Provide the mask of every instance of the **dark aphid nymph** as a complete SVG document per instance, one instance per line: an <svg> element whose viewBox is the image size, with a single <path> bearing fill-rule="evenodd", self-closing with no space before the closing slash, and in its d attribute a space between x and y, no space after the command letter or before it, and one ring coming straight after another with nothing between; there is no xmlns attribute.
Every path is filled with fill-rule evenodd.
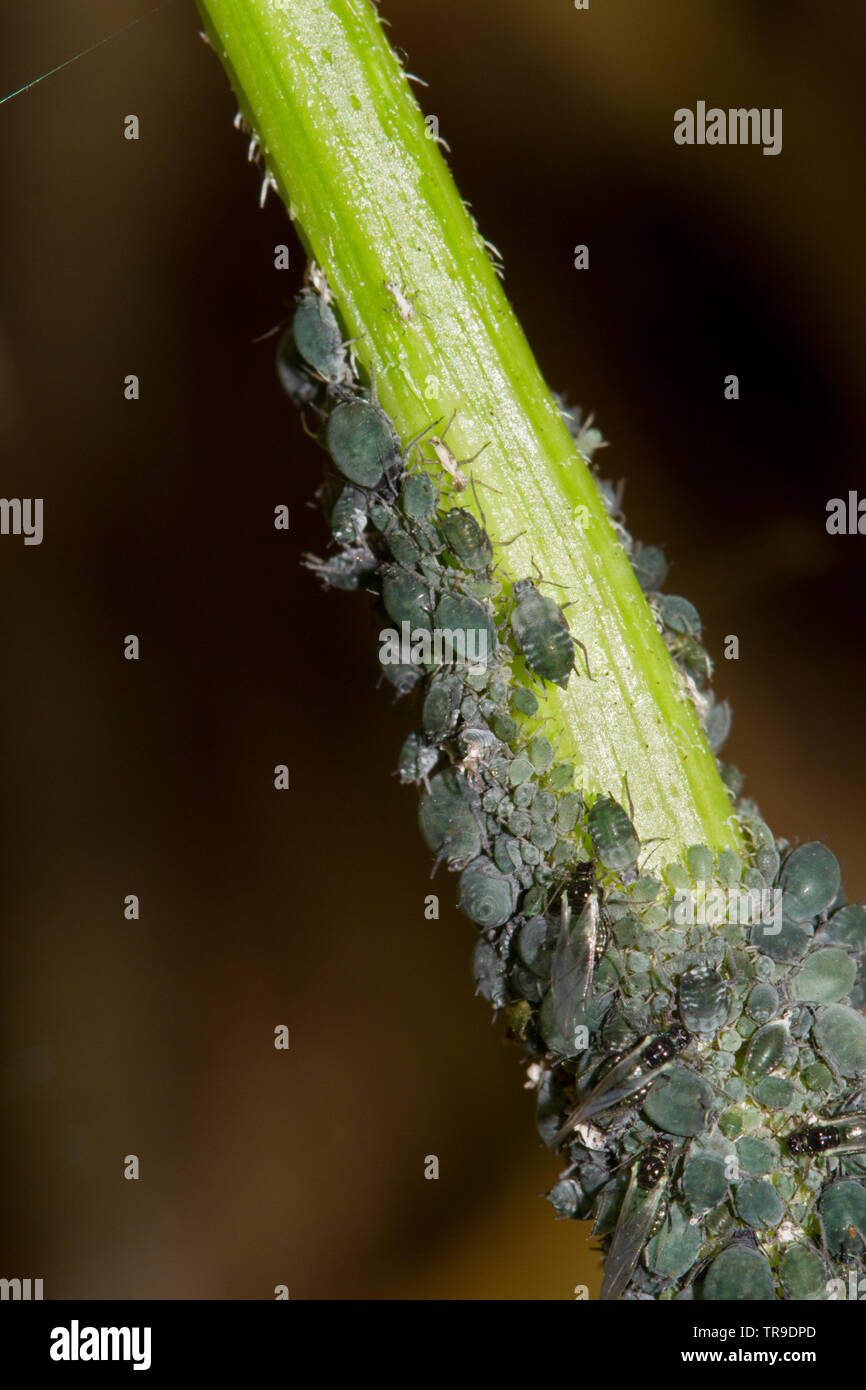
<svg viewBox="0 0 866 1390"><path fill-rule="evenodd" d="M473 515L466 508L454 507L444 514L440 521L440 529L443 539L460 566L475 573L487 569L493 561L493 548L489 536Z"/></svg>
<svg viewBox="0 0 866 1390"><path fill-rule="evenodd" d="M516 582L513 589L514 608L510 619L515 638L528 667L543 680L548 680L564 688L575 665L575 645L580 647L590 675L586 649L580 641L573 637L562 609L554 600L541 594L532 579L526 578Z"/></svg>
<svg viewBox="0 0 866 1390"><path fill-rule="evenodd" d="M337 319L324 297L306 288L301 293L292 323L292 334L299 354L330 390L336 391L352 386L353 377L345 353L345 348Z"/></svg>
<svg viewBox="0 0 866 1390"><path fill-rule="evenodd" d="M640 848L640 842L630 818L622 806L612 797L602 796L597 798L590 810L588 818L588 828L596 855L606 868L622 870L635 865Z"/></svg>

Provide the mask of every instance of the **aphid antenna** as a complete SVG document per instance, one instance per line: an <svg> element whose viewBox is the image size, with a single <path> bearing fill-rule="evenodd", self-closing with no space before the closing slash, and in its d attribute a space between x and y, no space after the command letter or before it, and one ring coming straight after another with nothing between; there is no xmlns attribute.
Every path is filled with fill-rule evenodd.
<svg viewBox="0 0 866 1390"><path fill-rule="evenodd" d="M281 331L285 323L278 323L265 331L252 338L250 341L253 345L265 341Z"/></svg>
<svg viewBox="0 0 866 1390"><path fill-rule="evenodd" d="M611 510L611 516L623 527L625 523L625 516L622 505L625 490L627 483L627 478L623 477L616 482L614 497L614 506ZM607 441L604 441L596 448L607 447Z"/></svg>
<svg viewBox="0 0 866 1390"><path fill-rule="evenodd" d="M654 973L662 982L664 987L668 989L671 995L675 994L675 989L673 983L661 962L656 962L654 968Z"/></svg>
<svg viewBox="0 0 866 1390"><path fill-rule="evenodd" d="M855 1111L860 1109L866 1099L866 1086L854 1087L847 1097L843 1097L837 1104L837 1113L839 1117L851 1111Z"/></svg>
<svg viewBox="0 0 866 1390"><path fill-rule="evenodd" d="M482 505L479 500L475 478L471 477L469 481L473 495L481 520L483 526L486 530L487 524L486 517Z"/></svg>
<svg viewBox="0 0 866 1390"><path fill-rule="evenodd" d="M304 273L304 284L318 293L327 305L332 303L334 299L329 287L326 274L318 265L316 261L311 259L307 263Z"/></svg>
<svg viewBox="0 0 866 1390"><path fill-rule="evenodd" d="M472 456L459 460L454 461L461 467L474 461L489 445L491 441L487 440ZM456 417L457 411L456 406L447 424L438 437L439 443L444 443L445 437ZM490 489L495 491L498 489Z"/></svg>
<svg viewBox="0 0 866 1390"><path fill-rule="evenodd" d="M371 360L369 364L370 388L369 386L370 403L380 409L378 398L376 382L376 372L375 363Z"/></svg>
<svg viewBox="0 0 866 1390"><path fill-rule="evenodd" d="M306 436L317 441L318 439L318 434L309 427L306 420L306 412L301 410L300 418L302 429Z"/></svg>
<svg viewBox="0 0 866 1390"><path fill-rule="evenodd" d="M571 638L573 645L581 651L586 669L586 673L589 680L594 682L594 678L591 673L589 662L587 649L583 641L571 633Z"/></svg>
<svg viewBox="0 0 866 1390"><path fill-rule="evenodd" d="M408 441L403 451L403 462L408 466L410 452L421 440L426 434L438 424L439 420L437 419L424 427Z"/></svg>
<svg viewBox="0 0 866 1390"><path fill-rule="evenodd" d="M650 862L653 856L663 844L667 842L666 837L652 837L641 844L641 850L648 848L651 844L656 846L644 861L643 865L639 867L638 874L643 874Z"/></svg>

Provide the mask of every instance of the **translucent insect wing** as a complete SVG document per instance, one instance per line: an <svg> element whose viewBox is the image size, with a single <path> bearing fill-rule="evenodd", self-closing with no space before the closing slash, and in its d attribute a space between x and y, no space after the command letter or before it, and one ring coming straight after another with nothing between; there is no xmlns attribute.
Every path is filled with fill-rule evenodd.
<svg viewBox="0 0 866 1390"><path fill-rule="evenodd" d="M589 1119L596 1114L633 1094L669 1069L671 1063L666 1063L648 1072L641 1066L641 1055L648 1042L644 1038L637 1046L617 1063L605 1075L572 1113L557 1136L557 1142L561 1142L576 1125Z"/></svg>
<svg viewBox="0 0 866 1390"><path fill-rule="evenodd" d="M591 995L598 945L600 912L597 894L591 893L575 923L563 893L562 923L551 968L551 985L556 1023L563 1037L570 1041L574 1038L576 1027L583 1021L584 1011Z"/></svg>
<svg viewBox="0 0 866 1390"><path fill-rule="evenodd" d="M642 1190L637 1183L637 1165L632 1174L619 1216L612 1243L605 1261L605 1269L600 1298L605 1301L619 1299L626 1287L656 1219L665 1185L664 1179L660 1179L649 1191Z"/></svg>

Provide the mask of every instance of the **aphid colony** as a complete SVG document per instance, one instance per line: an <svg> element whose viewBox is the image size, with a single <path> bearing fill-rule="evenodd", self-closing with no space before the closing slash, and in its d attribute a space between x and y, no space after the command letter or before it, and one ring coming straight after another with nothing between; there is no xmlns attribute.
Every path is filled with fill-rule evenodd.
<svg viewBox="0 0 866 1390"><path fill-rule="evenodd" d="M589 1219L607 1255L602 1298L825 1299L829 1281L862 1270L866 1227L866 972L866 908L845 904L837 861L821 843L793 847L772 835L755 804L741 797L743 777L734 766L719 764L749 851L745 857L693 845L684 862L664 863L663 844L645 854L627 809L611 796L586 797L544 733L535 693L512 669L520 656L536 686L592 678L585 651L539 577L518 579L506 600L485 526L460 501L474 481L439 434L433 437L432 472L420 465L430 427L404 445L375 395L358 380L320 271L312 273L279 346L276 365L283 387L296 404L313 412L331 467L318 494L334 541L328 557L305 561L328 587L370 590L389 621L422 635L437 629L484 637L488 658L480 667L410 651L381 668L398 696L415 692L420 722L399 753L398 776L420 788L419 824L436 862L458 875L458 904L479 930L472 965L479 992L506 1015L510 1035L523 1044L538 1093L538 1132L567 1165L548 1197L561 1217ZM730 710L713 699L699 616L688 600L660 592L668 567L660 549L632 542L613 487L600 480L602 496L715 753L730 728ZM673 925L673 896L713 885L758 894L781 893L781 927L764 922ZM588 461L602 436L562 408L579 450Z"/></svg>

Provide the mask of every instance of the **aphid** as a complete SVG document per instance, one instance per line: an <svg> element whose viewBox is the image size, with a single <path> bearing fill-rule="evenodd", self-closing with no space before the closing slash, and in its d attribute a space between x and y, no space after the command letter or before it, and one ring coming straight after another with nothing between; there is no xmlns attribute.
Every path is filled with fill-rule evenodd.
<svg viewBox="0 0 866 1390"><path fill-rule="evenodd" d="M691 677L699 691L703 690L713 673L713 662L705 649L695 638L678 634L666 634L665 641L668 650L687 675ZM708 722L713 707L709 707L706 713L704 723Z"/></svg>
<svg viewBox="0 0 866 1390"><path fill-rule="evenodd" d="M483 928L495 928L503 926L513 914L517 897L515 880L511 874L502 873L488 857L482 855L469 864L462 872L460 880L458 904L470 919Z"/></svg>
<svg viewBox="0 0 866 1390"><path fill-rule="evenodd" d="M435 616L437 630L444 635L448 633L453 655L471 665L485 667L494 656L496 648L496 631L491 617L482 603L471 596L445 593L436 605Z"/></svg>
<svg viewBox="0 0 866 1390"><path fill-rule="evenodd" d="M743 1063L743 1075L747 1082L753 1082L767 1075L781 1064L790 1039L788 1027L786 1020L780 1019L764 1025L756 1030L749 1039Z"/></svg>
<svg viewBox="0 0 866 1390"><path fill-rule="evenodd" d="M827 909L834 901L840 885L840 868L835 856L820 842L810 842L795 849L785 861L779 881L784 894L783 905L785 916L795 923L806 922Z"/></svg>
<svg viewBox="0 0 866 1390"><path fill-rule="evenodd" d="M679 980L678 997L680 1015L685 1026L691 1034L714 1034L726 1020L728 1011L728 993L726 984L717 970L707 965L699 965L683 973Z"/></svg>
<svg viewBox="0 0 866 1390"><path fill-rule="evenodd" d="M400 566L409 569L420 569L422 564L429 565L429 561L412 536L399 527L393 527L384 534L384 539L392 557ZM436 566L432 575L436 578Z"/></svg>
<svg viewBox="0 0 866 1390"><path fill-rule="evenodd" d="M446 767L444 771L430 778L429 789L422 794L419 805L419 823L422 835L429 848L438 854L436 865L444 857L452 868L457 868L477 857L481 848L481 829L477 795L453 769Z"/></svg>
<svg viewBox="0 0 866 1390"><path fill-rule="evenodd" d="M835 1003L823 1006L817 1010L812 1034L816 1046L824 1060L838 1073L847 1077L862 1077L866 1072L866 1018L861 1011L842 1004Z"/></svg>
<svg viewBox="0 0 866 1390"><path fill-rule="evenodd" d="M297 350L292 325L282 334L277 347L275 365L279 381L284 391L294 405L300 408L314 402L320 393L321 387L305 367Z"/></svg>
<svg viewBox="0 0 866 1390"><path fill-rule="evenodd" d="M497 1009L503 1007L506 1001L507 990L506 981L506 967L493 947L481 937L476 944L473 956L473 974L476 981L477 991Z"/></svg>
<svg viewBox="0 0 866 1390"><path fill-rule="evenodd" d="M346 546L326 561L307 553L302 560L303 565L317 575L322 581L324 586L346 591L356 590L364 580L374 572L377 563L372 551L364 544L353 546Z"/></svg>
<svg viewBox="0 0 866 1390"><path fill-rule="evenodd" d="M633 1166L628 1186L620 1210L612 1242L605 1261L605 1269L601 1293L601 1300L618 1300L626 1288L645 1244L650 1236L657 1219L665 1188L672 1145L667 1139L656 1139Z"/></svg>
<svg viewBox="0 0 866 1390"><path fill-rule="evenodd" d="M578 451L587 464L591 461L593 454L597 449L607 447L608 442L604 440L600 430L591 426L594 416L591 412L585 421L579 427L573 436Z"/></svg>
<svg viewBox="0 0 866 1390"><path fill-rule="evenodd" d="M586 662L587 674L591 677L586 649L582 642L572 636L563 611L555 601L541 594L532 580L527 578L514 583L513 594L515 603L511 618L511 624L515 638L528 667L543 680L549 680L565 689L575 664L575 645L579 646Z"/></svg>
<svg viewBox="0 0 866 1390"><path fill-rule="evenodd" d="M691 1041L687 1028L675 1024L667 1031L649 1040L645 1039L616 1063L599 1081L570 1115L556 1137L558 1144L579 1123L586 1121L599 1112L647 1090L651 1084L670 1069L678 1054Z"/></svg>
<svg viewBox="0 0 866 1390"><path fill-rule="evenodd" d="M431 616L432 602L429 586L425 581L401 566L384 566L381 593L386 612L398 626L405 622L409 624L410 629L422 629L428 633L433 629Z"/></svg>
<svg viewBox="0 0 866 1390"><path fill-rule="evenodd" d="M326 446L337 468L351 482L368 489L375 488L387 473L390 479L398 467L402 471L403 456L399 439L389 418L378 405L364 400L356 399L339 403L329 416L326 433Z"/></svg>
<svg viewBox="0 0 866 1390"><path fill-rule="evenodd" d="M679 595L658 594L655 599L655 603L665 627L673 632L699 639L701 635L702 625L699 613L690 601Z"/></svg>
<svg viewBox="0 0 866 1390"><path fill-rule="evenodd" d="M718 753L729 735L732 723L732 708L728 700L717 702L713 693L708 691L706 707L699 714L707 739L710 748L713 753Z"/></svg>
<svg viewBox="0 0 866 1390"><path fill-rule="evenodd" d="M380 656L380 663L382 667L382 673L395 690L397 699L412 691L422 678L424 673L422 668L411 663L382 662Z"/></svg>
<svg viewBox="0 0 866 1390"><path fill-rule="evenodd" d="M481 786L484 780L482 773L487 761L501 746L492 731L485 727L468 726L463 728L458 741L460 760L456 765L466 777L470 785L477 788Z"/></svg>
<svg viewBox="0 0 866 1390"><path fill-rule="evenodd" d="M418 523L428 523L433 517L436 510L436 497L433 483L428 473L407 474L402 486L400 496L400 504L405 515L409 520Z"/></svg>
<svg viewBox="0 0 866 1390"><path fill-rule="evenodd" d="M597 798L589 812L588 827L596 856L606 868L623 870L635 865L640 849L640 842L630 818L622 806L611 796L602 796Z"/></svg>
<svg viewBox="0 0 866 1390"><path fill-rule="evenodd" d="M863 1237L866 1233L866 1187L854 1179L842 1179L832 1183L823 1190L819 1204L823 1232L827 1247L833 1255L850 1255L863 1252Z"/></svg>
<svg viewBox="0 0 866 1390"><path fill-rule="evenodd" d="M633 569L643 592L659 591L664 582L669 568L663 551L657 546L643 546L639 542L631 559Z"/></svg>
<svg viewBox="0 0 866 1390"><path fill-rule="evenodd" d="M594 972L606 944L606 935L598 892L593 886L584 896L582 907L575 921L567 889L561 896L561 925L551 969L551 987L555 1019L562 1036L571 1044L578 1026L585 1021L585 1010L592 996ZM582 873L577 881L582 884L585 878Z"/></svg>
<svg viewBox="0 0 866 1390"><path fill-rule="evenodd" d="M457 722L462 691L461 683L456 676L446 675L435 679L431 682L422 708L422 725L428 738L439 740L444 738L452 732Z"/></svg>
<svg viewBox="0 0 866 1390"><path fill-rule="evenodd" d="M588 464L591 460L594 450L607 446L600 431L592 426L594 416L591 412L584 422L582 408L578 406L569 409L563 397L554 392L554 397L560 407L560 412L575 443L578 451Z"/></svg>
<svg viewBox="0 0 866 1390"><path fill-rule="evenodd" d="M785 1142L788 1152L795 1156L804 1155L812 1157L828 1154L837 1157L866 1151L866 1114L856 1114L828 1120L820 1120L816 1125L803 1127L786 1136Z"/></svg>
<svg viewBox="0 0 866 1390"><path fill-rule="evenodd" d="M462 567L476 573L489 567L493 558L493 548L489 536L472 514L465 508L456 507L451 509L441 517L439 525L444 541Z"/></svg>
<svg viewBox="0 0 866 1390"><path fill-rule="evenodd" d="M352 373L346 358L342 335L336 317L324 298L308 288L301 292L292 323L292 332L297 350L316 375L333 391L352 385Z"/></svg>
<svg viewBox="0 0 866 1390"><path fill-rule="evenodd" d="M341 545L359 544L367 523L367 494L358 488L347 484L341 491L331 511L330 526L334 539Z"/></svg>
<svg viewBox="0 0 866 1390"><path fill-rule="evenodd" d="M767 1256L745 1240L735 1240L717 1255L704 1278L701 1297L707 1301L772 1301L775 1297L775 1279Z"/></svg>
<svg viewBox="0 0 866 1390"><path fill-rule="evenodd" d="M432 435L430 441L437 459L441 467L451 478L457 491L465 491L469 485L469 481L461 469L463 465L473 462L488 445L484 444L471 457L458 461L444 441L446 435L456 416L456 409L440 436Z"/></svg>
<svg viewBox="0 0 866 1390"><path fill-rule="evenodd" d="M412 733L407 737L400 752L397 771L401 783L421 783L429 787L428 778L435 768L440 757L438 748L429 746L420 734Z"/></svg>
<svg viewBox="0 0 866 1390"><path fill-rule="evenodd" d="M414 320L416 316L416 312L413 301L415 296L406 294L395 281L386 279L383 283L385 288L392 298L401 322L408 323Z"/></svg>
<svg viewBox="0 0 866 1390"><path fill-rule="evenodd" d="M326 277L324 273L315 261L309 261L305 269L304 276L304 282L321 297L325 304L330 305L333 301L333 296L330 291Z"/></svg>

